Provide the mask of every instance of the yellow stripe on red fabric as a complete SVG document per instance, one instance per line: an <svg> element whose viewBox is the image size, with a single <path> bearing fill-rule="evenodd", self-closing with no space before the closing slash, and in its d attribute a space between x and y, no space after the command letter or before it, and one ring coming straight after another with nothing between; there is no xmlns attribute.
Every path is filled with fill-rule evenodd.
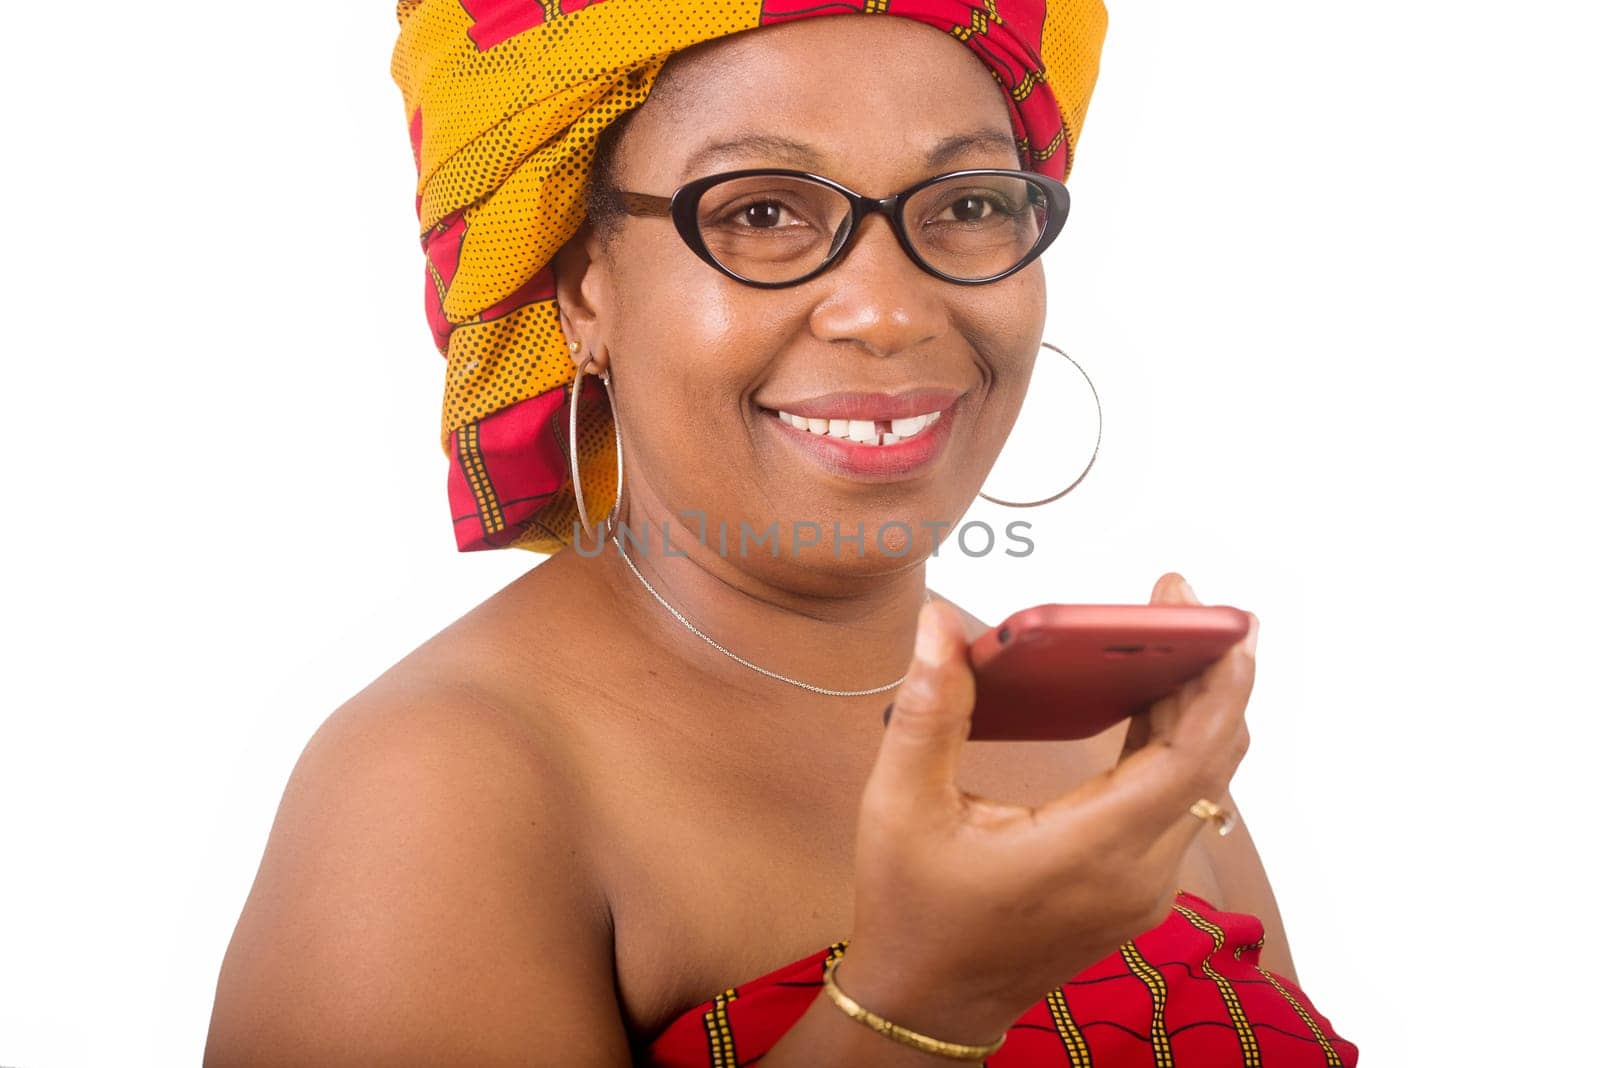
<svg viewBox="0 0 1600 1068"><path fill-rule="evenodd" d="M1063 990L1058 988L1048 993L1046 999L1052 1019L1067 1055L1070 1068L1092 1068L1092 1061L1089 1047L1080 1029L1072 1017Z"/></svg>
<svg viewBox="0 0 1600 1068"><path fill-rule="evenodd" d="M999 21L1000 19L995 0L981 0L984 9L973 8L971 11L969 25L965 27L955 26L951 31L952 35L964 42L973 36L987 34L990 19Z"/></svg>
<svg viewBox="0 0 1600 1068"><path fill-rule="evenodd" d="M1032 150L1032 157L1036 160L1045 160L1054 154L1066 140L1066 131L1064 127L1042 148Z"/></svg>
<svg viewBox="0 0 1600 1068"><path fill-rule="evenodd" d="M1224 930L1185 905L1177 904L1173 907L1199 930L1212 938L1213 948L1202 961L1202 970L1218 989L1237 1034L1241 1047L1243 1068L1261 1068L1260 1048L1250 1021L1232 984L1213 965L1211 957L1227 943Z"/></svg>
<svg viewBox="0 0 1600 1068"><path fill-rule="evenodd" d="M505 524L499 502L487 473L478 442L478 426L474 423L461 428L456 434L456 449L460 464L471 488L480 518L485 530L492 533L502 530Z"/></svg>
<svg viewBox="0 0 1600 1068"><path fill-rule="evenodd" d="M1165 1013L1168 996L1168 989L1164 978L1158 969L1142 955L1133 943L1129 942L1121 946L1121 955L1130 972L1142 980L1150 992L1152 1000L1152 1017L1150 1037L1154 1068L1174 1068L1170 1036L1166 1026Z"/></svg>
<svg viewBox="0 0 1600 1068"><path fill-rule="evenodd" d="M1258 965L1257 969L1283 998L1288 1002L1323 1050L1326 1060L1327 1068L1343 1068L1343 1062L1336 1049L1303 1005L1291 992L1286 989L1274 974Z"/></svg>
<svg viewBox="0 0 1600 1068"><path fill-rule="evenodd" d="M704 1022L707 1034L711 1068L738 1068L738 1060L731 1028L728 1019L728 1005L739 997L735 988L729 988L714 999L712 1008L704 1014Z"/></svg>

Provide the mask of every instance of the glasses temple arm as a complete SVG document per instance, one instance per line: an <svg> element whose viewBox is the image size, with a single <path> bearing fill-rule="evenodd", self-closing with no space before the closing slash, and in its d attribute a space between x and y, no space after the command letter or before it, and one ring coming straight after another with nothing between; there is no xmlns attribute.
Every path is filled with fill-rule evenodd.
<svg viewBox="0 0 1600 1068"><path fill-rule="evenodd" d="M609 204L631 216L652 216L671 217L671 198L611 189L603 194Z"/></svg>

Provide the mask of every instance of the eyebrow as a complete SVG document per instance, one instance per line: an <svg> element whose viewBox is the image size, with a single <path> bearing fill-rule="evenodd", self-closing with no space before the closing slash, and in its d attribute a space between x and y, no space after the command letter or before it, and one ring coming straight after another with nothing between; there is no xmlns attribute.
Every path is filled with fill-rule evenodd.
<svg viewBox="0 0 1600 1068"><path fill-rule="evenodd" d="M689 155L684 164L684 176L699 174L706 165L716 160L739 156L760 155L797 167L816 169L823 154L820 149L805 142L777 135L753 133L724 139L708 141ZM1014 135L991 128L946 136L929 150L924 159L928 166L937 168L967 153L982 150L1002 150L1014 156L1018 155L1018 145Z"/></svg>

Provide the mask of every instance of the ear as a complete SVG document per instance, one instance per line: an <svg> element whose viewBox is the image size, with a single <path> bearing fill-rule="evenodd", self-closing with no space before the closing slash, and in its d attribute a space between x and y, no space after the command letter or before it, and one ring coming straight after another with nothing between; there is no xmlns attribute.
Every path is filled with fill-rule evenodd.
<svg viewBox="0 0 1600 1068"><path fill-rule="evenodd" d="M577 232L557 253L552 265L555 279L556 300L562 329L569 344L569 352L575 364L592 355L591 371L596 374L609 369L609 353L605 342L603 326L607 318L610 279L600 240L589 221L585 221Z"/></svg>

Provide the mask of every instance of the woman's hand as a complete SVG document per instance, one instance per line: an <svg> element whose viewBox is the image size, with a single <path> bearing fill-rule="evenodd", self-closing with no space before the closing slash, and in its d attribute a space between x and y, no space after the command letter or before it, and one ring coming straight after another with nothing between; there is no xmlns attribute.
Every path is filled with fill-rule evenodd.
<svg viewBox="0 0 1600 1068"><path fill-rule="evenodd" d="M1048 991L1165 919L1175 895L1180 861L1206 823L1188 812L1194 800L1223 794L1248 745L1243 713L1253 685L1257 619L1252 614L1249 634L1204 673L1133 719L1116 767L1040 807L1026 807L969 794L954 782L958 757L969 730L976 688L961 624L952 607L936 602L922 607L911 673L897 691L887 730L862 798L856 852L856 913L850 948L837 973L841 987L868 1007L898 1022L953 1041L991 1041ZM1157 583L1151 603L1198 603L1181 576L1169 573Z"/></svg>

